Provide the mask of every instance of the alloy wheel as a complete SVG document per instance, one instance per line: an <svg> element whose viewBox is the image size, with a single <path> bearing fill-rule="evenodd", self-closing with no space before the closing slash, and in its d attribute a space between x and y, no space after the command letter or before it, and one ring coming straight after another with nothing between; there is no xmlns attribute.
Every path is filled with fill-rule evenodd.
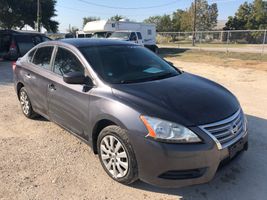
<svg viewBox="0 0 267 200"><path fill-rule="evenodd" d="M20 96L20 101L23 113L26 115L28 115L30 111L30 102L27 95L25 91L21 91Z"/></svg>
<svg viewBox="0 0 267 200"><path fill-rule="evenodd" d="M122 178L127 175L129 165L129 161L128 156L121 142L115 137L111 135L106 135L106 136L102 138L100 145L100 152L102 161L106 169L115 179Z"/></svg>

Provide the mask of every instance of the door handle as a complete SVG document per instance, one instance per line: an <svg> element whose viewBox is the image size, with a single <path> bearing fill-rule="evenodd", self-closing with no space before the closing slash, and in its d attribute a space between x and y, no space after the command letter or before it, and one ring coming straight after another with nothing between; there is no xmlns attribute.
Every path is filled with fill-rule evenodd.
<svg viewBox="0 0 267 200"><path fill-rule="evenodd" d="M53 91L57 89L56 88L54 84L50 84L49 83L48 88Z"/></svg>
<svg viewBox="0 0 267 200"><path fill-rule="evenodd" d="M26 78L31 78L31 74L28 73L26 74L25 75Z"/></svg>

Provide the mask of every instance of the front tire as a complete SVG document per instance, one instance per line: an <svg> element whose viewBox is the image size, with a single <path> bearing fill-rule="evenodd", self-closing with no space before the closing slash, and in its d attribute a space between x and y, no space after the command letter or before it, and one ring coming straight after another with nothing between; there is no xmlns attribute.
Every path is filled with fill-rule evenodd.
<svg viewBox="0 0 267 200"><path fill-rule="evenodd" d="M118 182L125 184L130 184L138 179L137 164L134 152L128 138L127 131L118 126L112 125L103 129L100 133L98 137L97 145L99 158L102 165L107 174L112 178Z"/></svg>
<svg viewBox="0 0 267 200"><path fill-rule="evenodd" d="M25 87L22 87L19 92L19 98L22 111L24 115L28 118L32 119L36 117L37 115L33 110L31 102L27 93L27 89L26 91Z"/></svg>

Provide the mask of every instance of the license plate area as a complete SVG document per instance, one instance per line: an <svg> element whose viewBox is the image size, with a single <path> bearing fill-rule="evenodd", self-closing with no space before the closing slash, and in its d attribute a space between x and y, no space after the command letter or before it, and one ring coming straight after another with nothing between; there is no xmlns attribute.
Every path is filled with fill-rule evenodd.
<svg viewBox="0 0 267 200"><path fill-rule="evenodd" d="M244 149L244 141L242 137L240 140L228 147L229 155L230 159L232 159L236 154Z"/></svg>

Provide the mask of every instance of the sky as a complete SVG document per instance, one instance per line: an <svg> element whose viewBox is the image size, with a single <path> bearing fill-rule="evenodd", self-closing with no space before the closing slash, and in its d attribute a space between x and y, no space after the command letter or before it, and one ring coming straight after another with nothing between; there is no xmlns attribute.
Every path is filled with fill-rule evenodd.
<svg viewBox="0 0 267 200"><path fill-rule="evenodd" d="M64 32L68 29L69 25L82 29L82 22L83 17L90 16L94 16L99 17L102 19L106 19L117 14L134 21L140 22L149 17L149 16L158 15L170 14L178 9L184 9L189 8L193 0L96 0L57 0L56 10L58 15L55 19L60 23L59 28L59 32ZM213 0L208 0L209 3L217 3L219 12L218 20L227 20L228 16L233 16L240 4L244 3L246 0ZM254 0L247 0L248 3ZM101 6L94 5L96 4L101 5Z"/></svg>

